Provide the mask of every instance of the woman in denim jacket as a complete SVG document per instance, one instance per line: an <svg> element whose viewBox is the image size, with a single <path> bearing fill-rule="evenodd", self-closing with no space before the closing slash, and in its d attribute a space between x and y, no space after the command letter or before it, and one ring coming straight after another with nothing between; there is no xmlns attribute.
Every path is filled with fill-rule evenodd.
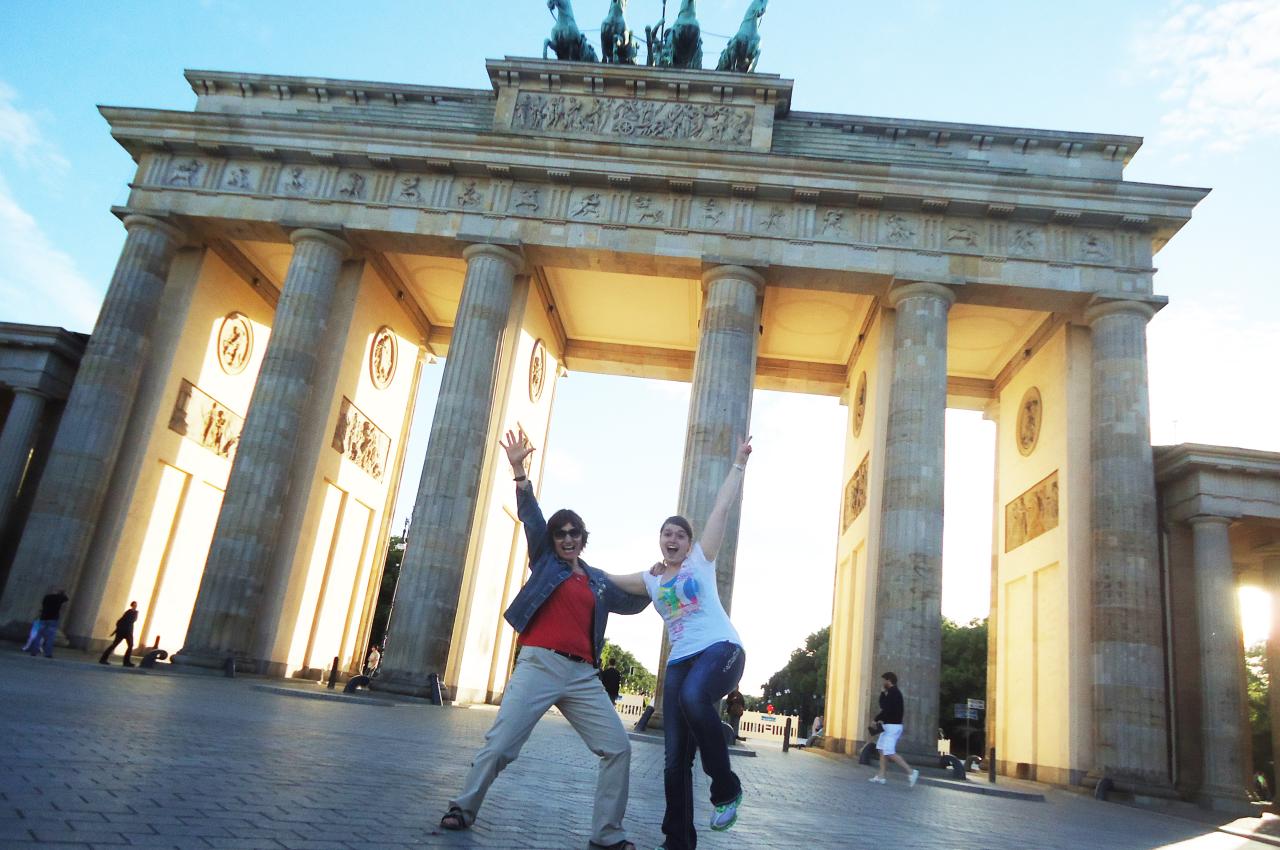
<svg viewBox="0 0 1280 850"><path fill-rule="evenodd" d="M623 592L608 574L588 565L580 556L589 536L584 522L576 512L562 508L545 521L525 472L525 461L535 450L522 430L518 435L509 430L501 444L511 465L516 486L518 515L527 537L531 575L503 616L519 634L519 661L505 691L499 712L472 764L461 793L452 800L440 826L452 830L466 829L473 823L490 784L507 764L514 760L540 718L555 705L600 760L590 847L614 850L634 850L622 827L628 796L630 745L625 729L597 675L609 613L636 614L648 607L649 597Z"/></svg>

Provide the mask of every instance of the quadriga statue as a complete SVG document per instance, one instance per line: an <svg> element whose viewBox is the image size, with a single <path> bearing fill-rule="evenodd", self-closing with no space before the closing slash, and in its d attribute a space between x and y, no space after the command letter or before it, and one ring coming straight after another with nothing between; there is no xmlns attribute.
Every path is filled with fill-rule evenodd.
<svg viewBox="0 0 1280 850"><path fill-rule="evenodd" d="M543 59L547 58L548 50L554 50L558 59L570 61L597 62L598 58L594 49L577 26L570 0L547 0L547 5L555 21L550 38L544 42Z"/></svg>
<svg viewBox="0 0 1280 850"><path fill-rule="evenodd" d="M722 52L716 70L746 73L755 72L759 58L761 41L759 30L759 23L765 12L768 0L752 0L745 14L739 30L730 40Z"/></svg>

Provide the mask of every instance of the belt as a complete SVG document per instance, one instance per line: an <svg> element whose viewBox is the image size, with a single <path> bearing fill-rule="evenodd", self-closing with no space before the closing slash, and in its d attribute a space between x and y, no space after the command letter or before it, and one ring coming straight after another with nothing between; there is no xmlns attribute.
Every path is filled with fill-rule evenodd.
<svg viewBox="0 0 1280 850"><path fill-rule="evenodd" d="M556 654L572 661L590 665L594 667L594 662L588 659L569 653L558 650L551 650Z"/></svg>

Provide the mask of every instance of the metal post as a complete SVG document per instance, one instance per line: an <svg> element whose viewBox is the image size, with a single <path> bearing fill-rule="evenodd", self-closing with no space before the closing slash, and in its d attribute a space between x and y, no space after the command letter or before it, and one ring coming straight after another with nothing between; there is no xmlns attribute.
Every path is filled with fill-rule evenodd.
<svg viewBox="0 0 1280 850"><path fill-rule="evenodd" d="M335 689L336 684L339 673L339 666L340 662L339 657L335 656L333 660L328 683L328 689Z"/></svg>
<svg viewBox="0 0 1280 850"><path fill-rule="evenodd" d="M790 747L790 742L792 726L791 716L785 718L783 743L782 748L784 753L788 751Z"/></svg>
<svg viewBox="0 0 1280 850"><path fill-rule="evenodd" d="M997 775L996 764L996 749L993 745L989 750L987 769L989 783L995 784Z"/></svg>

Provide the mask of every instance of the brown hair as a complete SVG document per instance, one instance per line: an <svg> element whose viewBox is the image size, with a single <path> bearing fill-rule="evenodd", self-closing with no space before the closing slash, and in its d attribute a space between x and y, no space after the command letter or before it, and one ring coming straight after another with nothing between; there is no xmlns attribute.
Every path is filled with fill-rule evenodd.
<svg viewBox="0 0 1280 850"><path fill-rule="evenodd" d="M664 520L660 527L660 531L668 525L673 525L683 529L692 541L694 537L693 531L691 525L687 519L679 515L673 515Z"/></svg>

